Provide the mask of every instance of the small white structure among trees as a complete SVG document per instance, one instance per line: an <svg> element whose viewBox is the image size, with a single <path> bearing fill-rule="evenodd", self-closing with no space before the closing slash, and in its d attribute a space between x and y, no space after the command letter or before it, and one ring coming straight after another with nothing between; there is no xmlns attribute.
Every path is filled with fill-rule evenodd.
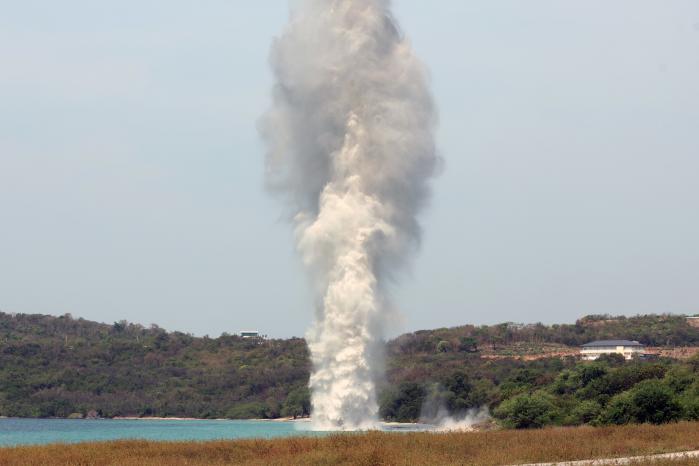
<svg viewBox="0 0 699 466"><path fill-rule="evenodd" d="M621 340L601 340L588 343L581 346L580 353L583 360L597 360L601 355L608 354L619 354L628 360L632 359L634 356L638 357L644 355L645 346L637 341Z"/></svg>

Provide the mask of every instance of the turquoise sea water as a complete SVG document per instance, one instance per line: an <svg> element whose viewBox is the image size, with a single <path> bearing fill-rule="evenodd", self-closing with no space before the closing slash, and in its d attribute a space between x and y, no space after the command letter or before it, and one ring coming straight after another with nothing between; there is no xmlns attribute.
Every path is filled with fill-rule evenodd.
<svg viewBox="0 0 699 466"><path fill-rule="evenodd" d="M0 419L0 446L4 446L66 442L73 443L78 442L123 439L142 439L175 441L182 440L199 440L284 437L296 435L323 435L321 433L302 430L309 424L302 422L215 420L107 420L27 419L10 419Z"/></svg>

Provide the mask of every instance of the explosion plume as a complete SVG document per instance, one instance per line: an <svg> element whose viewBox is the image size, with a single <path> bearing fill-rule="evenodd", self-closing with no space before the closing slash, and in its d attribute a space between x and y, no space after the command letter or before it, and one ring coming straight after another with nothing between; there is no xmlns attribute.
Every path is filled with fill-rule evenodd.
<svg viewBox="0 0 699 466"><path fill-rule="evenodd" d="M260 122L260 131L267 144L267 185L286 201L295 230L297 248L315 286L316 321L307 335L313 366L310 382L313 424L316 429L362 429L376 426L378 409L375 381L381 370L380 346L390 307L386 285L419 245L420 230L416 217L429 197L428 180L433 176L438 161L433 136L436 116L423 65L417 60L392 15L389 0L303 0L294 4L286 30L273 44L270 59L276 81L273 91L273 105Z"/></svg>

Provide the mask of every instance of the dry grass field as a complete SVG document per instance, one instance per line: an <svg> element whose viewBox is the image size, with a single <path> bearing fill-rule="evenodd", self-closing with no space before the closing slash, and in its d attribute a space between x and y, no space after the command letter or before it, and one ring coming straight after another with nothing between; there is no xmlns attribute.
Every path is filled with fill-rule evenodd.
<svg viewBox="0 0 699 466"><path fill-rule="evenodd" d="M699 458L692 458L690 459L670 460L654 461L638 462L634 462L630 463L630 466L699 466Z"/></svg>
<svg viewBox="0 0 699 466"><path fill-rule="evenodd" d="M596 428L587 427L532 430L508 430L468 433L383 433L379 432L334 435L321 438L298 437L273 440L249 440L202 442L166 442L128 441L4 448L0 448L0 464L4 466L27 465L112 465L137 466L222 465L235 464L256 465L498 465L630 456L699 449L699 423L684 422L659 426L643 425ZM699 465L699 459L642 463L633 464L679 465L684 464Z"/></svg>

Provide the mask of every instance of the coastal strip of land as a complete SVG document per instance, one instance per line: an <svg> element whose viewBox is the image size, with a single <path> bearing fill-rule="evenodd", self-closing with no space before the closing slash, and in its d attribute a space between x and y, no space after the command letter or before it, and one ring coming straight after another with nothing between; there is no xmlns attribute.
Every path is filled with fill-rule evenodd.
<svg viewBox="0 0 699 466"><path fill-rule="evenodd" d="M324 437L293 437L269 440L262 439L200 442L158 442L138 440L0 448L0 464L9 466L28 465L134 465L171 466L228 465L232 464L253 465L281 464L300 465L330 464L337 465L502 465L548 463L559 464L572 461L596 459L632 459L628 464L699 464L698 458L658 458L658 462L645 459L649 455L699 451L699 422L680 422L658 426L648 425L635 425L608 427L551 428L534 430L504 430L481 432L460 432L436 433L422 432L400 433L375 432L334 434Z"/></svg>

